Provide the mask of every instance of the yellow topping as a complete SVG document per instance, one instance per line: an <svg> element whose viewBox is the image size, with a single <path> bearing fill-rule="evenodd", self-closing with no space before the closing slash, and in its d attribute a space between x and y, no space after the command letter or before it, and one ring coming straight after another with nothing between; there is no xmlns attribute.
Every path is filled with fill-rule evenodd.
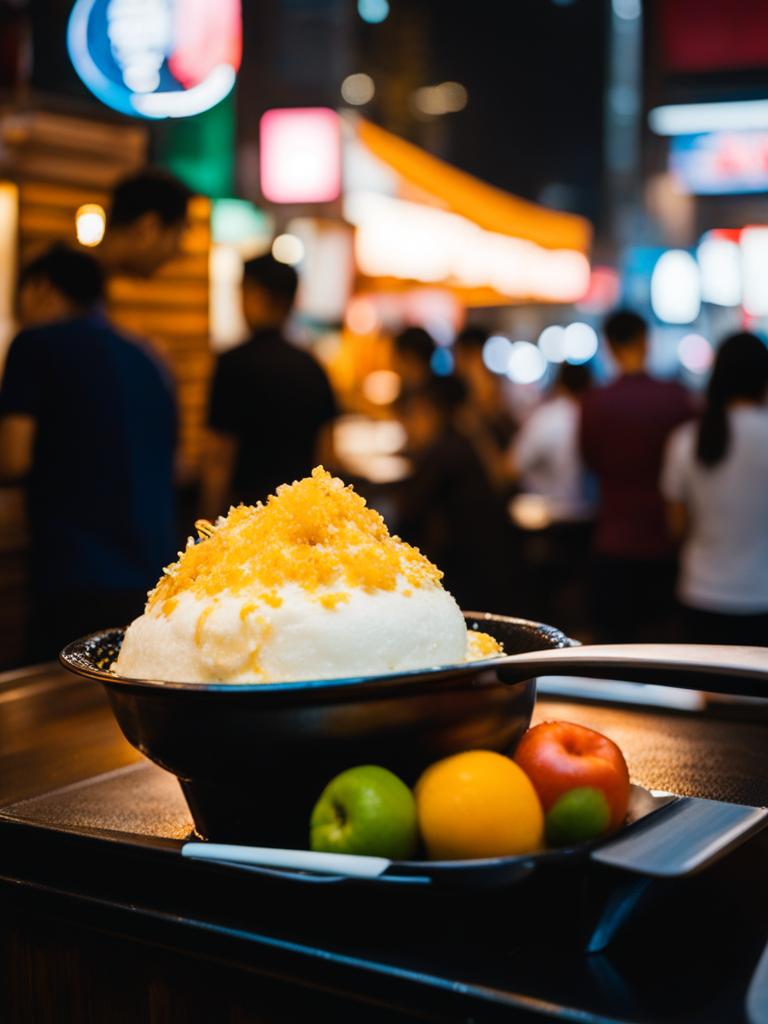
<svg viewBox="0 0 768 1024"><path fill-rule="evenodd" d="M256 675L262 675L262 670L260 658L264 643L271 637L273 631L273 627L263 619L260 615L256 620L261 627L261 634L258 643L251 652L248 661L249 669Z"/></svg>
<svg viewBox="0 0 768 1024"><path fill-rule="evenodd" d="M197 531L200 539L205 539L211 536L215 530L215 526L205 519L200 519L195 522L195 528Z"/></svg>
<svg viewBox="0 0 768 1024"><path fill-rule="evenodd" d="M178 597L171 597L164 602L162 608L162 615L169 616L177 606L179 601Z"/></svg>
<svg viewBox="0 0 768 1024"><path fill-rule="evenodd" d="M480 631L471 631L469 635L471 639L473 654L479 658L503 653L503 649L501 645L495 638L488 634Z"/></svg>
<svg viewBox="0 0 768 1024"><path fill-rule="evenodd" d="M260 599L270 604L281 600L273 591L292 582L311 592L339 587L395 591L402 576L412 588L438 585L443 574L416 549L389 533L383 519L351 488L318 466L309 477L290 485L282 485L265 505L233 507L206 540L188 546L177 562L168 567L149 597L148 608L188 591L202 597L213 597L225 591L236 593L252 588L265 589ZM336 607L336 593L320 598L325 607ZM322 598L332 599L329 606Z"/></svg>
<svg viewBox="0 0 768 1024"><path fill-rule="evenodd" d="M194 639L195 639L195 643L199 648L202 644L203 638L203 631L204 625L207 619L213 611L215 606L212 604L203 609L198 618L196 623Z"/></svg>
<svg viewBox="0 0 768 1024"><path fill-rule="evenodd" d="M338 592L336 593L330 593L322 595L319 599L319 603L328 610L334 610L338 604L349 601L349 594L344 592Z"/></svg>
<svg viewBox="0 0 768 1024"><path fill-rule="evenodd" d="M245 621L249 614L257 610L258 606L255 602L248 602L241 607L240 613L240 617L241 621Z"/></svg>

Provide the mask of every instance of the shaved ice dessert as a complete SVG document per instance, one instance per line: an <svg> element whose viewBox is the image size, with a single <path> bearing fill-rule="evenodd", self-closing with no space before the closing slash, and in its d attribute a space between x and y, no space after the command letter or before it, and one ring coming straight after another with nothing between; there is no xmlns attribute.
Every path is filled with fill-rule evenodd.
<svg viewBox="0 0 768 1024"><path fill-rule="evenodd" d="M190 538L178 561L169 566L148 598L145 612L128 627L113 672L130 678L188 682L257 683L362 677L436 667L498 656L502 649L491 636L469 629L454 598L442 585L442 573L417 549L390 534L381 516L348 486L318 466L308 478L282 487L264 504L234 507L214 524L197 524L202 536L197 542Z"/></svg>

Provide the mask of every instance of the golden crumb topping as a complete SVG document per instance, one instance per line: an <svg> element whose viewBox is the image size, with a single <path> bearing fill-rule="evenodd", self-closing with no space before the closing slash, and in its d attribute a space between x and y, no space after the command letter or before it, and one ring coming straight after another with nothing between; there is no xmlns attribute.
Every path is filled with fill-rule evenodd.
<svg viewBox="0 0 768 1024"><path fill-rule="evenodd" d="M330 611L347 596L343 593L325 593L328 589L339 587L393 591L403 577L412 588L439 584L443 574L417 549L390 534L381 516L348 486L318 466L308 478L279 488L266 504L235 507L211 529L209 524L197 524L203 538L197 545L190 541L178 561L164 570L164 575L149 596L148 608L162 602L163 612L184 591L203 597L214 597L226 591L235 593L258 588L260 601L276 607L282 600L274 591L287 584L298 584L310 593L320 591L318 599ZM251 606L244 606L245 615Z"/></svg>
<svg viewBox="0 0 768 1024"><path fill-rule="evenodd" d="M334 593L327 593L320 596L319 603L325 608L329 610L334 610L338 605L349 601L349 594L345 592L336 592Z"/></svg>
<svg viewBox="0 0 768 1024"><path fill-rule="evenodd" d="M470 631L468 635L472 650L472 655L478 659L486 657L491 657L503 653L503 647L495 638L485 632L477 631Z"/></svg>

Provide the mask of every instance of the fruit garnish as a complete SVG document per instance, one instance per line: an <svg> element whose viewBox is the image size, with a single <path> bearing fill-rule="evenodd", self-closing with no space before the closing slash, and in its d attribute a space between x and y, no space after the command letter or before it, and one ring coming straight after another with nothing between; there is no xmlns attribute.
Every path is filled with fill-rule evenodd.
<svg viewBox="0 0 768 1024"><path fill-rule="evenodd" d="M525 733L515 753L515 760L531 780L546 812L551 809L560 796L571 790L582 787L594 787L603 793L610 809L610 828L619 828L626 817L629 798L629 775L626 763L620 748L606 736L580 725L564 722L545 722L534 727Z"/></svg>
<svg viewBox="0 0 768 1024"><path fill-rule="evenodd" d="M310 827L310 848L315 851L378 856L393 859L407 859L415 854L418 844L417 816L413 793L397 776L382 766L365 765L347 769L332 779L322 792L311 814Z"/></svg>
<svg viewBox="0 0 768 1024"><path fill-rule="evenodd" d="M419 828L430 858L448 860L508 856L529 853L543 846L543 812L534 788L524 772L509 758L491 751L475 750L451 756L429 767L416 784L415 791Z"/></svg>
<svg viewBox="0 0 768 1024"><path fill-rule="evenodd" d="M545 831L548 845L556 847L574 845L598 838L609 829L611 814L607 799L602 791L593 787L578 787L565 793L557 799L546 815L545 820Z"/></svg>

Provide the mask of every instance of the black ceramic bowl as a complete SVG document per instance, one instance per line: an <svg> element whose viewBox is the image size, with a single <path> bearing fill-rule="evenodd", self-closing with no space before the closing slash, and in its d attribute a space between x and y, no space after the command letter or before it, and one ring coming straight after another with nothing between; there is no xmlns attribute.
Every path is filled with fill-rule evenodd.
<svg viewBox="0 0 768 1024"><path fill-rule="evenodd" d="M366 678L271 684L206 684L127 679L107 671L119 651L124 631L113 628L68 644L60 656L66 669L103 683L124 736L143 754L178 777L200 836L221 841L289 847L306 847L310 812L324 785L339 771L360 764L384 765L411 785L429 764L452 753L477 747L511 753L529 724L535 697L535 681L504 682L504 659ZM554 627L520 619L466 612L467 626L493 634L510 654L568 646L572 642Z"/></svg>

